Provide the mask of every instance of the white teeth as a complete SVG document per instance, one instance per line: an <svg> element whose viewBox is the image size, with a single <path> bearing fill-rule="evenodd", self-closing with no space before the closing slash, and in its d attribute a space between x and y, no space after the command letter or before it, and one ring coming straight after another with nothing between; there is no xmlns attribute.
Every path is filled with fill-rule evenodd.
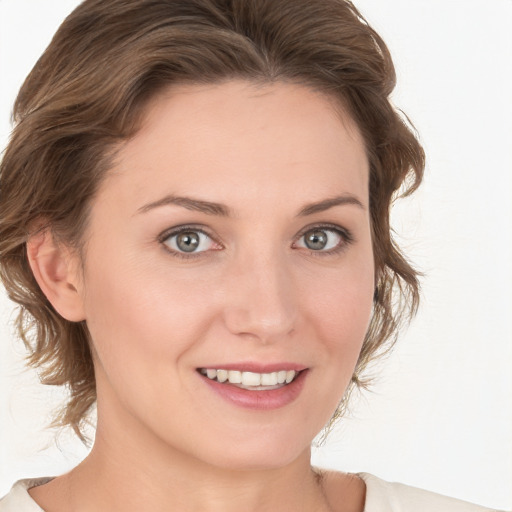
<svg viewBox="0 0 512 512"><path fill-rule="evenodd" d="M250 372L243 372L242 375L242 384L245 386L260 386L261 384L261 380L262 374Z"/></svg>
<svg viewBox="0 0 512 512"><path fill-rule="evenodd" d="M261 385L268 386L272 386L278 384L277 372L273 372L275 373L271 373L263 374L261 376Z"/></svg>
<svg viewBox="0 0 512 512"><path fill-rule="evenodd" d="M258 388L279 386L291 383L298 374L298 372L291 370L287 371L283 370L277 372L267 373L243 372L234 370L212 369L206 369L202 368L199 372L212 380L216 380L221 383L225 383L227 380L231 384L239 385L241 387L253 387Z"/></svg>
<svg viewBox="0 0 512 512"><path fill-rule="evenodd" d="M242 379L242 372L238 371L229 371L228 374L228 379L230 383L235 384L239 384L243 382Z"/></svg>
<svg viewBox="0 0 512 512"><path fill-rule="evenodd" d="M217 370L217 380L222 383L228 380L228 371L224 370Z"/></svg>
<svg viewBox="0 0 512 512"><path fill-rule="evenodd" d="M287 371L286 375L286 379L285 380L287 384L291 382L294 378L296 374L296 372L294 371Z"/></svg>

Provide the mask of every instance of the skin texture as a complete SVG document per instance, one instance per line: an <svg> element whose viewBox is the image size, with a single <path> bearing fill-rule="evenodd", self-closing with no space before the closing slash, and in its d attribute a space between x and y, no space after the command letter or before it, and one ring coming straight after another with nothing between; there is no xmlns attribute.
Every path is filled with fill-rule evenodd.
<svg viewBox="0 0 512 512"><path fill-rule="evenodd" d="M333 413L350 380L371 315L374 275L368 204L368 164L362 139L353 122L328 98L305 87L283 83L259 86L239 80L215 85L174 87L151 101L141 131L121 147L114 166L92 205L83 265L68 250L53 243L49 233L37 235L29 244L29 257L35 276L45 293L63 317L87 320L92 338L98 393L98 424L96 442L89 457L72 472L30 492L47 512L66 510L169 510L238 510L363 510L365 484L355 476L339 474L320 480L310 467L310 443ZM290 362L308 368L301 394L286 406L270 410L248 410L217 396L196 370L248 362L262 364ZM187 259L177 254L172 228L185 225L204 231L199 250ZM229 215L207 213L176 204L156 204L169 195L223 204ZM305 245L304 232L322 228L329 240L328 250L311 250ZM307 205L342 196L350 202L305 215L298 215Z"/></svg>

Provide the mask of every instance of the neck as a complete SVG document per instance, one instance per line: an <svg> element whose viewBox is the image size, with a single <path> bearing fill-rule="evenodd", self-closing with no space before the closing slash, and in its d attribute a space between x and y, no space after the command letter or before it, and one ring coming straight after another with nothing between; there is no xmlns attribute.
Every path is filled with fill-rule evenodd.
<svg viewBox="0 0 512 512"><path fill-rule="evenodd" d="M67 486L67 495L74 497L68 510L123 510L127 512L143 510L166 511L170 508L184 512L195 511L221 512L292 510L297 511L328 510L318 476L310 467L310 448L305 450L294 460L278 467L239 468L223 467L206 462L171 446L141 425L129 415L124 415L121 422L116 414L104 418L98 401L98 424L95 443L89 456L74 470L66 476L62 484Z"/></svg>
<svg viewBox="0 0 512 512"><path fill-rule="evenodd" d="M113 443L99 435L89 457L69 475L69 483L76 491L69 493L77 497L77 506L85 498L94 500L96 504L92 509L135 511L140 510L164 511L170 508L185 512L192 511L224 512L282 510L324 510L325 501L318 476L310 466L309 449L288 465L279 468L234 470L216 467L190 458L185 454L172 450L151 449L147 446L142 449L128 450L126 444ZM95 494L91 496L91 488Z"/></svg>
<svg viewBox="0 0 512 512"><path fill-rule="evenodd" d="M79 466L69 473L31 491L31 495L44 510L66 510L70 512L80 512L88 510L122 510L126 512L145 510L161 512L170 510L216 512L237 512L242 509L246 512L283 510L327 512L359 512L363 511L366 492L364 482L354 475L328 472L320 478L310 465L310 449L306 450L288 464L278 467L263 469L227 469L196 460L184 453L171 449L161 441L147 439L141 434L135 437L129 429L115 428L112 436L99 422L95 444L90 454Z"/></svg>

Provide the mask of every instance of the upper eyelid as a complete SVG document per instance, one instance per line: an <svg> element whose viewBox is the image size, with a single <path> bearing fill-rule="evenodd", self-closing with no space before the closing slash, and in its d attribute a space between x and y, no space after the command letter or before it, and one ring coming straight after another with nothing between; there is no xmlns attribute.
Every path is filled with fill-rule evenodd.
<svg viewBox="0 0 512 512"><path fill-rule="evenodd" d="M185 231L195 231L200 232L211 238L212 241L220 245L223 245L215 234L212 234L212 231L203 225L195 224L184 224L164 230L158 237L158 240L163 243L172 236L174 236ZM329 223L323 223L319 222L304 227L294 236L293 243L294 243L311 230L318 229L330 230L340 234L349 242L355 240L351 231L337 224Z"/></svg>
<svg viewBox="0 0 512 512"><path fill-rule="evenodd" d="M345 237L352 240L354 238L351 231L339 225L330 223L317 223L305 227L300 230L297 236L297 239L301 237L306 233L315 229L325 230L329 230L334 231L341 234Z"/></svg>
<svg viewBox="0 0 512 512"><path fill-rule="evenodd" d="M203 225L199 224L181 224L165 230L158 236L163 237L167 237L173 234L188 230L193 231L199 231L211 236L211 230L207 227ZM317 223L313 223L301 228L296 236L300 236L306 232L316 228L321 229L331 229L335 231L339 231L349 233L349 230L340 225L332 223L326 223L319 222Z"/></svg>
<svg viewBox="0 0 512 512"><path fill-rule="evenodd" d="M186 231L196 231L202 233L206 235L216 242L218 241L215 236L211 234L210 230L201 225L187 224L176 226L169 228L165 230L158 236L158 241L163 242L172 236L180 233Z"/></svg>
<svg viewBox="0 0 512 512"><path fill-rule="evenodd" d="M294 246L308 231L321 230L335 232L341 239L337 245L327 250L314 250L307 247L295 246L295 249L299 249L317 257L325 257L334 256L343 252L356 241L352 231L337 224L327 223L318 223L309 226L303 229L296 238L294 242Z"/></svg>

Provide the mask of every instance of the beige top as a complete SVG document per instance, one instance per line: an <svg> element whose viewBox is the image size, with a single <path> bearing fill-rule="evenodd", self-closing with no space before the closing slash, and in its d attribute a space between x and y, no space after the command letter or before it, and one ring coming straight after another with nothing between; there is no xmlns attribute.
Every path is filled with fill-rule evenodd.
<svg viewBox="0 0 512 512"><path fill-rule="evenodd" d="M498 511L479 506L398 483L389 483L367 473L357 473L365 481L367 490L364 512L498 512ZM29 495L28 490L33 487L47 483L51 478L19 480L4 498L0 500L0 512L44 512Z"/></svg>

